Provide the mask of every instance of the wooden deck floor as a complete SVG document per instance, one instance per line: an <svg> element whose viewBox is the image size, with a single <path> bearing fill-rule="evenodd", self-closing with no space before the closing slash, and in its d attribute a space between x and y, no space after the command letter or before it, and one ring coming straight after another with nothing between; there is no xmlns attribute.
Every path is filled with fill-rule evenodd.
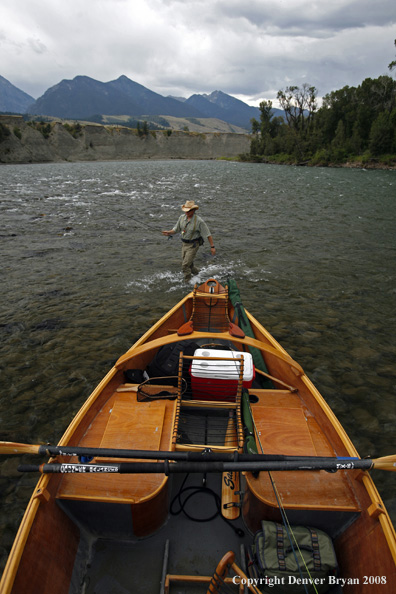
<svg viewBox="0 0 396 594"><path fill-rule="evenodd" d="M264 453L273 454L313 456L335 456L334 452L315 419L304 406L298 395L287 391L254 390L260 401L252 406L253 416ZM281 472L271 472L279 496L286 509L299 509L345 511L355 512L360 510L353 489L351 480L346 471L331 473L324 471L293 471ZM276 496L268 473L262 472L256 479L249 472L246 477L248 486L257 499L271 507L278 507Z"/></svg>
<svg viewBox="0 0 396 594"><path fill-rule="evenodd" d="M98 446L108 448L128 448L150 450L171 450L171 443L175 406L175 400L160 400L148 402L138 402L134 392L115 392L97 416L84 437L78 445L89 447ZM66 474L62 479L57 495L58 498L134 504L140 503L151 498L163 487L168 478L161 474L118 475L106 474L94 474L84 475Z"/></svg>

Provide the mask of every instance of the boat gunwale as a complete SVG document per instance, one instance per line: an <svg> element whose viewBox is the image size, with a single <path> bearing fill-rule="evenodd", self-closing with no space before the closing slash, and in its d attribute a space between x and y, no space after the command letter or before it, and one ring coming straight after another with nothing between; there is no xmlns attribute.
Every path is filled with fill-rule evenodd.
<svg viewBox="0 0 396 594"><path fill-rule="evenodd" d="M309 394L319 407L325 418L332 427L349 455L354 456L358 454L351 440L329 405L298 363L294 361L268 331L246 310L248 318L269 344L257 339L233 337L226 333L196 332L186 336L178 336L175 331L171 335L150 339L157 331L193 297L193 293L189 293L164 315L133 344L117 361L95 388L76 414L59 441L58 445L69 445L88 412L103 393L106 388L117 375L122 372L122 366L135 356L157 349L163 345L179 341L210 337L211 339L226 340L258 348L263 351L278 358L284 363L288 364L296 375L296 379L303 384ZM0 594L7 594L11 592L21 561L25 544L28 538L38 510L43 500L43 495L52 475L42 475L39 480L28 503L15 538L0 584ZM378 511L378 515L374 515L372 519L379 522L390 552L396 566L396 533L387 510L369 473L360 471L358 479L368 498ZM47 492L49 496L55 498L53 494ZM246 477L248 481L248 472Z"/></svg>

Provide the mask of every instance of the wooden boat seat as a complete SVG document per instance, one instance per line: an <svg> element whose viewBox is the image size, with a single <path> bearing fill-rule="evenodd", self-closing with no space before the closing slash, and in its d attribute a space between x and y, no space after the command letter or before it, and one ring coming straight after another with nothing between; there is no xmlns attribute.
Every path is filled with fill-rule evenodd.
<svg viewBox="0 0 396 594"><path fill-rule="evenodd" d="M191 318L178 329L178 335L182 336L191 334L195 331L216 332L228 332L232 336L244 338L245 334L237 325L230 321L228 313L228 287L224 288L214 279L210 279L199 287L195 285L193 293L193 302Z"/></svg>
<svg viewBox="0 0 396 594"><path fill-rule="evenodd" d="M252 414L264 452L268 454L300 455L305 456L335 456L334 451L315 419L306 408L298 395L285 390L251 390L258 397L258 402L252 405ZM278 471L271 474L284 507L287 509L324 510L356 512L360 511L350 478L346 471L331 473L324 471ZM278 503L268 473L262 471L256 479L250 472L246 476L248 488L254 499L269 508L277 509Z"/></svg>
<svg viewBox="0 0 396 594"><path fill-rule="evenodd" d="M98 444L104 448L172 450L172 432L176 404L176 400L157 400L145 402L138 402L136 393L132 391L120 392L116 391L98 413L88 431L77 445L89 447L94 447ZM57 494L57 498L118 503L138 504L151 499L165 484L168 478L163 474L143 474L139 475L117 474L92 474L86 475L65 474L62 478ZM106 461L120 461L113 459L106 459ZM134 390L131 385L128 390Z"/></svg>
<svg viewBox="0 0 396 594"><path fill-rule="evenodd" d="M228 551L219 562L212 576L170 574L166 573L164 577L161 590L161 594L170 594L172 584L189 584L192 586L207 586L206 594L238 593L243 594L245 587L243 583L249 584L248 589L254 594L261 594L257 587L250 583L246 575L239 566L235 563L235 553L232 551Z"/></svg>

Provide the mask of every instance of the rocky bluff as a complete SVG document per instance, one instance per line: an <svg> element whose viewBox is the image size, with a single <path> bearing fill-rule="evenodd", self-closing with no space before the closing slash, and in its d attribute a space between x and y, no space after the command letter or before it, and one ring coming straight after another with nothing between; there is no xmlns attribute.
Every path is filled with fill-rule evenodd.
<svg viewBox="0 0 396 594"><path fill-rule="evenodd" d="M138 135L135 129L119 126L105 126L96 124L25 122L21 116L0 116L0 163L32 163L69 161L73 162L84 161L147 159L202 159L235 158L240 154L250 152L250 138L249 134L223 133L201 133L169 130L151 131L144 135Z"/></svg>

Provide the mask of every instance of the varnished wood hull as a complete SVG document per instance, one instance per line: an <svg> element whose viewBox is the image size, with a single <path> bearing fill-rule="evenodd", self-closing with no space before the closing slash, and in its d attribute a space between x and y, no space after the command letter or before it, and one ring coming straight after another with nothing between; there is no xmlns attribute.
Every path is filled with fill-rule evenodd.
<svg viewBox="0 0 396 594"><path fill-rule="evenodd" d="M137 401L136 387L125 385L124 373L126 369L145 369L161 346L179 342L212 340L231 342L237 351L254 347L260 350L273 383L271 388L252 387L249 391L254 397L251 405L252 413L264 452L274 454L322 456L359 456L334 414L302 369L249 313L254 338L239 336L223 328L216 332L184 328L194 309L192 292L173 308L123 355L93 392L67 429L59 444L65 446L110 447L175 451L182 448L175 438L174 426L178 413L177 400L162 400L143 405ZM38 483L21 524L0 587L1 594L18 593L59 594L77 590L71 585L76 573L77 554L84 531L127 539L143 538L159 532L169 519L169 481L166 475L78 476L72 475L44 475ZM384 505L369 474L361 471L340 471L332 475L321 470L288 472L261 473L258 477L246 472L243 477L242 518L250 532L258 530L262 519L280 520L279 499L292 523L310 523L328 531L333 538L345 593L376 592L393 593L396 582L396 535ZM234 308L229 304L229 318L234 319ZM237 447L239 437L233 434ZM187 332L178 334L180 328Z"/></svg>

